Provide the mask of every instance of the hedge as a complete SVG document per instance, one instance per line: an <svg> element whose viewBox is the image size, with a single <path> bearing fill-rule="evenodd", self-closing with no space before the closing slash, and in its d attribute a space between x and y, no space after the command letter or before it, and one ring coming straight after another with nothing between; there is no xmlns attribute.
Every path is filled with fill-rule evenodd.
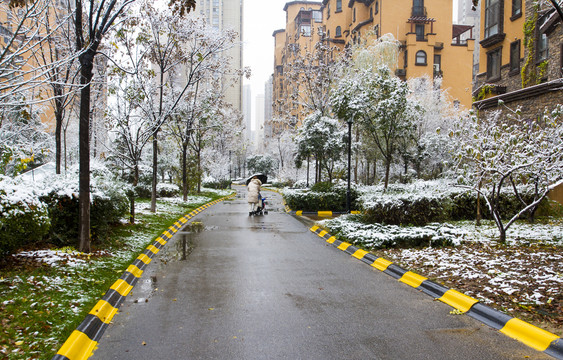
<svg viewBox="0 0 563 360"><path fill-rule="evenodd" d="M346 206L347 186L340 184L336 185L322 182L314 185L311 190L305 189L295 189L283 188L282 193L287 204L292 210L315 211L333 211L340 212L346 210ZM357 209L356 202L358 197L358 193L355 187L351 189L351 209Z"/></svg>
<svg viewBox="0 0 563 360"><path fill-rule="evenodd" d="M16 182L9 178L0 176L0 258L5 256L14 250L35 243L40 242L45 234L49 231L50 226L47 205L39 200L33 188Z"/></svg>
<svg viewBox="0 0 563 360"><path fill-rule="evenodd" d="M464 220L475 220L477 212L477 196L476 192L467 191L447 184L441 183L439 188L430 189L426 188L418 192L398 186L393 187L385 192L380 190L361 197L362 211L365 222L399 225L411 225L422 226L429 223L438 222ZM500 203L501 215L504 219L513 216L521 207L520 201L509 191L501 193ZM491 215L484 199L481 197L481 213L483 219L492 219ZM539 215L548 213L547 198L540 206ZM533 194L523 188L522 195L525 201L531 201Z"/></svg>

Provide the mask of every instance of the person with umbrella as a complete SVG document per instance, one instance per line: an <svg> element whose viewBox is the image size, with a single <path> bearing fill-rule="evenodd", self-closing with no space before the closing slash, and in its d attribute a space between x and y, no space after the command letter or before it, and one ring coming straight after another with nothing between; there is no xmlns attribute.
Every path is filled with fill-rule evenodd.
<svg viewBox="0 0 563 360"><path fill-rule="evenodd" d="M260 197L260 187L263 183L260 179L261 176L265 180L263 175L254 175L248 179L246 183L248 192L247 193L247 200L250 206L249 216L253 215L255 211L256 206L259 201Z"/></svg>

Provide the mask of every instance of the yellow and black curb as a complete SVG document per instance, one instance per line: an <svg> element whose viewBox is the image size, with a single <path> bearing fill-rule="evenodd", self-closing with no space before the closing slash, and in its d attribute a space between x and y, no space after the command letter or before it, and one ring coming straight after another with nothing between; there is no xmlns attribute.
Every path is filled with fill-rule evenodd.
<svg viewBox="0 0 563 360"><path fill-rule="evenodd" d="M370 252L357 248L349 243L338 240L320 227L315 225L310 230L337 248L389 275L398 280L443 302L502 333L552 357L563 360L563 340L554 334L523 321L512 317L481 303L476 299L454 290L429 280L425 277L404 269L383 258L378 258Z"/></svg>
<svg viewBox="0 0 563 360"><path fill-rule="evenodd" d="M93 308L80 325L71 334L59 350L52 360L80 360L89 358L97 346L104 332L109 325L120 306L142 275L144 270L151 261L173 236L177 232L184 227L189 220L204 210L220 202L233 197L236 193L230 195L203 205L182 217L166 230L135 259Z"/></svg>
<svg viewBox="0 0 563 360"><path fill-rule="evenodd" d="M340 215L347 214L347 212L325 211L304 211L300 210L296 211L288 210L289 209L286 205L286 211L291 214L299 216L306 216L308 215L322 217L332 217L336 215ZM360 211L352 211L349 213L354 214L360 214Z"/></svg>

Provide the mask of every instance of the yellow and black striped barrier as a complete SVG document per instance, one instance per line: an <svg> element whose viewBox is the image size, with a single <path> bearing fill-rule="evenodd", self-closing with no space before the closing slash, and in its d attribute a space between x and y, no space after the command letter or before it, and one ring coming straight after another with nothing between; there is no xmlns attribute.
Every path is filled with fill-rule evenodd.
<svg viewBox="0 0 563 360"><path fill-rule="evenodd" d="M318 226L313 226L310 230L337 248L406 284L439 300L506 335L557 359L563 359L563 341L559 336L501 312L481 303L476 299L427 279L427 278L404 269L383 258L378 258L367 251L358 248L346 242L340 241Z"/></svg>
<svg viewBox="0 0 563 360"><path fill-rule="evenodd" d="M304 211L300 210L296 211L288 210L290 208L286 207L286 210L288 212L295 215L300 216L306 216L308 215L322 217L332 217L336 215L340 215L347 214L347 212L325 211ZM360 211L352 211L349 213L354 214L360 214Z"/></svg>
<svg viewBox="0 0 563 360"><path fill-rule="evenodd" d="M121 277L117 280L97 303L79 326L71 334L59 350L52 360L79 360L88 359L96 348L105 330L112 320L118 309L142 275L144 270L151 261L173 236L177 232L192 218L207 208L220 202L233 197L237 194L234 193L228 196L203 205L182 217L166 230L138 256L124 272Z"/></svg>

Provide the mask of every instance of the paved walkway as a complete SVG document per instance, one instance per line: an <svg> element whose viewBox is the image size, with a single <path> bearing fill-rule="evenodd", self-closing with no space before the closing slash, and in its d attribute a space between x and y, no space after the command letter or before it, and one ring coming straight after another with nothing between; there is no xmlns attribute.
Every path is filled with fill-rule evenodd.
<svg viewBox="0 0 563 360"><path fill-rule="evenodd" d="M448 359L551 359L546 355L535 351L464 315L450 315L451 308L343 253L309 231L309 226L300 219L285 213L279 195L267 191L269 215L249 217L244 188L239 187L239 193L233 201L225 201L206 210L192 220L195 224L176 234L146 270L101 340L92 359L308 359Z"/></svg>

